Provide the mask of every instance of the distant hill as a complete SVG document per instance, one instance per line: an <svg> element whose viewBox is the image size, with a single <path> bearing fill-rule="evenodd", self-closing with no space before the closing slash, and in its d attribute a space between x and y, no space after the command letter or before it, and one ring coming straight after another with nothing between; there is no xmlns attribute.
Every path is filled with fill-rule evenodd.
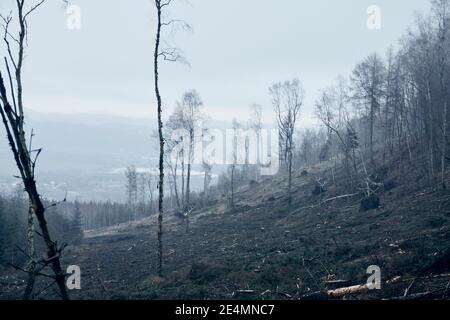
<svg viewBox="0 0 450 320"><path fill-rule="evenodd" d="M35 133L33 147L44 147L43 152L39 160L37 170L37 176L43 195L52 198L62 198L67 190L75 196L88 200L122 199L122 177L110 173L115 169L133 164L137 166L150 166L154 159L152 158L154 142L151 136L154 126L151 119L145 120L96 115L46 115L28 111L27 126L27 134L31 133L31 126ZM0 184L3 189L9 189L11 183L15 182L12 176L16 174L15 167L5 139L1 139L0 144ZM96 192L92 192L94 187Z"/></svg>
<svg viewBox="0 0 450 320"><path fill-rule="evenodd" d="M125 188L125 181L123 169L130 165L134 165L139 168L145 168L156 167L158 152L156 141L152 136L156 126L156 119L137 119L112 116L79 114L70 115L43 114L27 110L27 134L31 133L32 127L35 134L33 146L45 148L39 159L37 170L37 178L42 194L46 197L54 199L62 199L67 191L72 200L76 198L87 200L112 200L119 201L124 200ZM13 176L17 174L15 166L4 133L0 140L0 191L10 192L17 181Z"/></svg>

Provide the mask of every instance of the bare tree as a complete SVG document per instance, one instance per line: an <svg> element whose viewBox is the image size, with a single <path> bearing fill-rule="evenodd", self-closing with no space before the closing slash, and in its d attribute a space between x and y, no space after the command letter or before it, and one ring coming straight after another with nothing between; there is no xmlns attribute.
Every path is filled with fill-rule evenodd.
<svg viewBox="0 0 450 320"><path fill-rule="evenodd" d="M316 116L328 130L328 140L332 139L331 135L335 135L338 139L340 148L344 155L344 165L349 181L350 188L353 188L353 177L351 169L351 162L353 162L353 167L356 174L358 173L357 168L355 151L358 146L356 134L350 124L345 106L343 106L342 97L340 91L333 87L323 91L320 98L316 103L316 108L315 112Z"/></svg>
<svg viewBox="0 0 450 320"><path fill-rule="evenodd" d="M203 104L197 90L191 90L183 95L182 101L179 104L182 114L181 121L183 128L187 130L189 135L187 162L187 171L186 190L184 207L184 211L187 212L190 208L190 194L191 176L192 164L194 156L194 150L196 142L202 135L202 130L201 126L203 118L204 118L200 109Z"/></svg>
<svg viewBox="0 0 450 320"><path fill-rule="evenodd" d="M145 172L138 174L138 197L139 209L138 213L141 217L145 217L147 214L147 186L147 177Z"/></svg>
<svg viewBox="0 0 450 320"><path fill-rule="evenodd" d="M154 190L153 177L152 172L147 172L149 173L145 174L145 178L149 192L150 197L149 202L149 213L150 215L153 214L153 210L154 206L153 207L154 197Z"/></svg>
<svg viewBox="0 0 450 320"><path fill-rule="evenodd" d="M25 117L24 110L22 73L25 49L27 45L28 33L28 17L46 1L41 0L28 5L27 0L16 0L16 15L1 16L4 35L3 39L6 45L8 56L5 60L6 67L8 74L12 103L11 105L1 71L0 74L0 93L1 99L0 112L10 146L25 189L29 197L30 204L28 230L28 244L29 258L32 262L29 266L29 279L24 298L27 299L31 297L35 276L40 275L42 270L48 266L52 268L55 276L51 276L56 282L59 288L61 296L66 301L69 297L65 285L65 273L62 268L60 258L64 246L59 246L51 237L45 216L46 209L38 192L35 177L35 169L37 161L42 149L32 150L32 144L33 132L28 145L24 128L24 121ZM32 255L34 251L33 226L33 214L37 219L47 250L47 257L37 261ZM18 36L13 35L10 25L17 22L18 27ZM13 79L9 65L12 65L15 77L16 91L14 89Z"/></svg>
<svg viewBox="0 0 450 320"><path fill-rule="evenodd" d="M256 150L257 154L256 158L257 162L257 169L260 170L261 160L261 133L263 124L262 123L262 106L257 104L253 104L250 106L252 113L250 121L250 128L255 132L257 140L256 143L257 143ZM256 171L256 178L255 176L256 181L258 181L260 174L260 172Z"/></svg>
<svg viewBox="0 0 450 320"><path fill-rule="evenodd" d="M178 167L179 157L180 159L179 153L175 153L175 161L172 160L171 154L173 150L173 147L168 147L170 148L166 148L166 152L167 156L165 156L165 163L168 168L169 168L171 175L171 181L174 193L175 193L175 197L176 203L178 209L181 208L181 204L179 195L178 186ZM172 141L167 138L164 140L166 141L166 145L170 145Z"/></svg>
<svg viewBox="0 0 450 320"><path fill-rule="evenodd" d="M203 185L204 192L203 190L204 196L204 201L206 202L208 199L209 192L209 188L211 181L211 177L212 165L206 162L203 162L202 166L204 171L204 187Z"/></svg>
<svg viewBox="0 0 450 320"><path fill-rule="evenodd" d="M239 144L238 137L238 131L241 127L240 123L238 122L236 118L234 118L232 122L233 131L232 142L232 163L230 169L230 192L231 190L230 206L234 211L235 207L235 178L238 160L238 153L239 147L238 142Z"/></svg>
<svg viewBox="0 0 450 320"><path fill-rule="evenodd" d="M373 146L375 121L377 113L380 110L385 90L385 65L381 58L376 54L372 54L356 66L351 77L353 94L354 100L365 108L365 115L369 120L369 139L370 157L372 164L374 160L373 153Z"/></svg>
<svg viewBox="0 0 450 320"><path fill-rule="evenodd" d="M159 149L159 179L158 188L159 192L158 209L158 260L157 271L159 276L162 277L163 273L163 244L162 240L163 232L163 218L164 210L163 206L164 192L164 143L162 111L162 99L160 91L159 74L159 65L160 59L173 62L185 62L185 60L178 49L169 46L163 47L162 38L162 33L165 28L172 26L176 24L180 24L186 28L190 26L181 20L173 20L165 21L163 17L163 13L169 5L175 2L174 0L154 0L154 4L156 9L156 14L157 20L154 53L154 89L157 102L158 125Z"/></svg>
<svg viewBox="0 0 450 320"><path fill-rule="evenodd" d="M186 144L185 137L179 130L184 128L184 113L182 108L178 105L167 121L164 132L165 138L165 164L169 167L172 177L174 191L178 210L183 210L185 201L185 148L186 150L185 142ZM180 164L181 166L181 200L178 189L178 170Z"/></svg>
<svg viewBox="0 0 450 320"><path fill-rule="evenodd" d="M292 194L291 190L292 186L292 166L294 147L294 135L297 122L303 102L304 91L298 79L275 84L269 89L269 92L272 97L272 103L274 107L277 119L281 143L282 148L281 150L284 154L283 158L287 161L288 173L288 195L289 207L292 203Z"/></svg>

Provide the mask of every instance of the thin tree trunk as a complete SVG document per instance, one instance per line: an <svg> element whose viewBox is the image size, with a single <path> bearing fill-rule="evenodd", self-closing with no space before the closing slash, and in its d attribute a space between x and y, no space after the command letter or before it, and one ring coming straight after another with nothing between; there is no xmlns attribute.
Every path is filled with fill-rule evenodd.
<svg viewBox="0 0 450 320"><path fill-rule="evenodd" d="M447 102L445 99L444 106L443 127L443 138L442 145L441 166L441 184L443 189L445 190L446 188L445 178L446 164L447 143L447 115L448 109Z"/></svg>
<svg viewBox="0 0 450 320"><path fill-rule="evenodd" d="M231 174L231 206L234 210L235 205L234 202L234 178L235 164L232 165Z"/></svg>
<svg viewBox="0 0 450 320"><path fill-rule="evenodd" d="M187 173L186 188L185 210L188 210L190 205L190 190L191 172L191 163L188 163L187 169Z"/></svg>
<svg viewBox="0 0 450 320"><path fill-rule="evenodd" d="M289 156L289 163L288 176L289 174L288 181L288 202L290 208L292 204L292 190L291 192L292 186L292 150L290 150L289 153L288 158Z"/></svg>
<svg viewBox="0 0 450 320"><path fill-rule="evenodd" d="M158 264L157 271L159 276L162 277L163 273L163 244L162 240L163 232L163 212L164 184L164 140L163 133L162 110L162 101L159 89L159 81L158 64L162 22L161 23L162 9L162 5L160 0L155 1L157 12L157 26L155 46L154 57L154 69L155 91L157 102L158 124L158 130L160 146L159 167L159 191L158 212L159 210L158 219Z"/></svg>
<svg viewBox="0 0 450 320"><path fill-rule="evenodd" d="M175 167L173 173L174 189L176 200L178 210L179 209L181 205L180 202L178 188L177 176L177 172L178 168L177 169L178 164L175 164Z"/></svg>
<svg viewBox="0 0 450 320"><path fill-rule="evenodd" d="M370 157L372 165L374 163L373 150L373 144L374 126L374 116L375 109L374 111L375 105L373 98L372 100L370 114Z"/></svg>
<svg viewBox="0 0 450 320"><path fill-rule="evenodd" d="M433 118L433 114L432 101L430 83L428 83L428 97L430 106L429 117L429 125L430 123L429 132L429 166L430 170L429 173L430 187L433 188L434 172L434 141L433 137L434 133Z"/></svg>
<svg viewBox="0 0 450 320"><path fill-rule="evenodd" d="M190 137L188 155L188 164L187 173L186 192L186 196L185 211L189 210L190 202L190 190L191 174L191 170L192 164L191 166L193 155L192 156L193 151L193 147L194 139L195 138L193 129L191 129L190 132Z"/></svg>
<svg viewBox="0 0 450 320"><path fill-rule="evenodd" d="M29 259L27 270L28 274L27 285L23 296L23 300L30 300L34 288L36 273L35 275L36 262L37 258L36 257L35 242L34 235L35 231L34 224L34 220L31 201L29 204L27 234L27 252Z"/></svg>
<svg viewBox="0 0 450 320"><path fill-rule="evenodd" d="M181 197L181 208L184 208L185 206L185 171L184 152L184 146L181 152L182 156L180 157L182 158L181 165L182 169L181 176Z"/></svg>
<svg viewBox="0 0 450 320"><path fill-rule="evenodd" d="M60 249L57 248L57 243L52 241L50 235L45 217L45 208L36 189L36 184L34 179L26 182L25 187L30 196L34 212L36 216L41 229L43 238L45 243L47 247L47 258L51 263L52 268L55 274L55 280L59 288L61 296L63 300L68 300L69 298L66 287L65 280L66 276L62 269L60 259Z"/></svg>

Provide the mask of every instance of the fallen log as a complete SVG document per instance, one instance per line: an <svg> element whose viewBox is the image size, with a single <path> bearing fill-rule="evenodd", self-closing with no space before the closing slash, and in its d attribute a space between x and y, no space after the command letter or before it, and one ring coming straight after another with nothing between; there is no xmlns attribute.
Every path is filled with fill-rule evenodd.
<svg viewBox="0 0 450 320"><path fill-rule="evenodd" d="M295 211L295 213L305 209L313 209L319 207L320 207L325 204L332 201L337 200L354 197L358 195L360 195L360 193L353 193L355 194L351 194L343 195L327 199L324 200L319 202L318 204L314 204L309 206L297 208Z"/></svg>
<svg viewBox="0 0 450 320"><path fill-rule="evenodd" d="M395 297L391 299L394 300L415 300L428 299L441 298L437 295L440 294L443 292L445 292L446 288L442 288L432 291L424 292L413 294L412 294L405 296Z"/></svg>
<svg viewBox="0 0 450 320"><path fill-rule="evenodd" d="M360 194L361 193L353 193L355 194L351 194L343 195L327 199L321 202L321 204L324 204L330 202L334 200L337 200L347 198L354 197Z"/></svg>
<svg viewBox="0 0 450 320"><path fill-rule="evenodd" d="M365 285L358 285L347 287L337 289L333 290L328 290L327 293L330 297L342 297L351 294L363 293L369 290L367 284L363 284Z"/></svg>

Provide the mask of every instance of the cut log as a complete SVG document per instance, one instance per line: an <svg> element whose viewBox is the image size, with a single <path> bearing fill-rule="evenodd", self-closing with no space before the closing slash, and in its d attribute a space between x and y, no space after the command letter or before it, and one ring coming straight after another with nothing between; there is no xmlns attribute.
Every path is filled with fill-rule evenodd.
<svg viewBox="0 0 450 320"><path fill-rule="evenodd" d="M341 288L333 290L329 290L328 289L327 294L332 297L342 297L350 294L363 293L369 290L367 284L364 285L359 285Z"/></svg>

